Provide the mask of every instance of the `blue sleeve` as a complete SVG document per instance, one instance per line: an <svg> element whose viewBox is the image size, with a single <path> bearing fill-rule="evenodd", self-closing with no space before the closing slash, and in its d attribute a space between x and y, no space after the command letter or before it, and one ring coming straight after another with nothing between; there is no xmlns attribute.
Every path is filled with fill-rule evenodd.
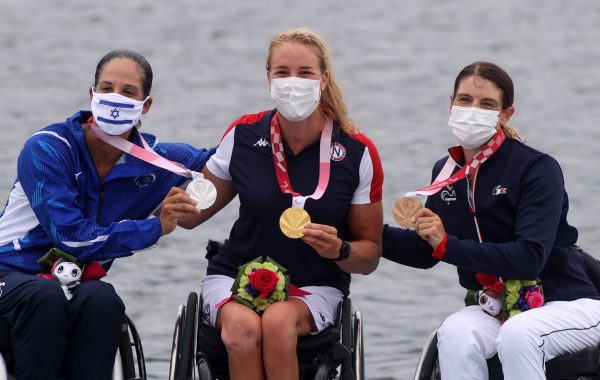
<svg viewBox="0 0 600 380"><path fill-rule="evenodd" d="M440 262L432 256L433 249L430 245L419 237L414 230L392 227L386 224L383 229L382 240L382 256L387 259L397 263L417 268L428 269Z"/></svg>
<svg viewBox="0 0 600 380"><path fill-rule="evenodd" d="M564 202L564 181L561 169L556 161L547 155L541 155L529 163L520 182L520 195L516 210L514 240L509 242L501 243L481 243L471 240L460 240L453 236L449 236L444 261L471 272L480 272L508 278L527 279L534 279L538 277L544 268L555 241Z"/></svg>
<svg viewBox="0 0 600 380"><path fill-rule="evenodd" d="M78 192L75 182L75 168L71 156L71 147L54 137L48 138L43 135L35 135L27 141L18 159L17 171L19 180L34 212L42 227L55 246L75 256L81 261L96 260L104 260L131 255L133 251L144 249L156 244L161 235L161 226L158 218L142 220L124 220L111 223L106 226L100 226L92 219L86 219L77 198Z"/></svg>

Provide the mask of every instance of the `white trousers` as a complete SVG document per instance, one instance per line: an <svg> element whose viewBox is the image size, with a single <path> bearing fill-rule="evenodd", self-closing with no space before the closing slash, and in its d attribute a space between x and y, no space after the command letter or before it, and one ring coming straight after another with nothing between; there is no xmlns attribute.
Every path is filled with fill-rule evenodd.
<svg viewBox="0 0 600 380"><path fill-rule="evenodd" d="M477 380L488 379L488 372L486 360L498 353L502 365L505 380L545 380L545 362L555 357L577 351L600 343L600 300L580 299L575 301L558 301L550 302L540 308L532 309L510 318L504 324L482 311L478 305L466 307L446 318L437 333L439 360L442 380Z"/></svg>

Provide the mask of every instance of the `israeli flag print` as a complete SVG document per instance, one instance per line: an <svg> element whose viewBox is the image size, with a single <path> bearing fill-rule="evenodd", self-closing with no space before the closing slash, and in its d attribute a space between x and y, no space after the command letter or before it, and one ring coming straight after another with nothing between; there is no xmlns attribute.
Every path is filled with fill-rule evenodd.
<svg viewBox="0 0 600 380"><path fill-rule="evenodd" d="M142 101L132 99L117 93L97 93L92 90L93 94L91 104L91 108L94 118L95 123L106 133L113 136L122 134L136 126L142 115L143 106L148 97Z"/></svg>

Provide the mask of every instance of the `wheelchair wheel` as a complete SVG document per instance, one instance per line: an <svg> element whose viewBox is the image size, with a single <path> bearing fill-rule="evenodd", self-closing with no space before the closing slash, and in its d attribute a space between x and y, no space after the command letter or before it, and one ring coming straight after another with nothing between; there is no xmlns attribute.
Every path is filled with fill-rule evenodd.
<svg viewBox="0 0 600 380"><path fill-rule="evenodd" d="M169 380L175 380L176 372L176 365L178 361L178 354L181 340L180 336L182 333L185 306L180 304L177 310L177 314L173 336L171 353L169 375Z"/></svg>
<svg viewBox="0 0 600 380"><path fill-rule="evenodd" d="M118 352L120 361L121 369L122 374L124 379L134 379L136 375L134 357L133 352L131 348L133 345L130 338L128 326L129 320L127 317L127 321L123 325L121 329L121 333L119 339L119 343Z"/></svg>
<svg viewBox="0 0 600 380"><path fill-rule="evenodd" d="M364 356L364 347L363 332L362 315L360 311L356 311L354 319L354 335L353 346L354 350L353 354L354 366L354 374L356 380L361 380L365 379Z"/></svg>
<svg viewBox="0 0 600 380"><path fill-rule="evenodd" d="M438 380L442 377L439 372L439 367L437 355L437 331L434 331L428 338L422 351L418 362L414 377L414 380Z"/></svg>
<svg viewBox="0 0 600 380"><path fill-rule="evenodd" d="M181 341L178 365L176 368L176 380L188 380L193 378L193 358L195 355L197 324L198 300L198 294L192 291L188 296L185 312L185 316L183 328L183 332L181 336Z"/></svg>
<svg viewBox="0 0 600 380"><path fill-rule="evenodd" d="M352 329L354 324L352 322L352 301L348 298L343 301L341 313L342 313L341 320L341 337L342 345L346 347L350 352L354 354L353 345L353 338ZM342 360L340 375L340 380L354 380L353 365L353 355L348 355Z"/></svg>
<svg viewBox="0 0 600 380"><path fill-rule="evenodd" d="M132 320L126 315L126 322L129 332L130 340L128 340L128 345L129 349L133 348L137 360L138 368L138 378L132 377L131 380L146 380L147 378L146 370L145 365L145 359L142 345L141 340L136 327Z"/></svg>
<svg viewBox="0 0 600 380"><path fill-rule="evenodd" d="M195 356L197 321L198 297L197 293L191 292L188 297L186 306L180 305L178 309L177 317L173 339L169 380L187 380L192 379L194 375L193 366L193 357Z"/></svg>

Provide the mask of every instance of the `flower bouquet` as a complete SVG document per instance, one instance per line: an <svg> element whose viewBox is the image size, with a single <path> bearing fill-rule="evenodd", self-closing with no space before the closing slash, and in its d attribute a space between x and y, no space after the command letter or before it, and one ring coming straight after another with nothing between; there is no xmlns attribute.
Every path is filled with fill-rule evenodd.
<svg viewBox="0 0 600 380"><path fill-rule="evenodd" d="M504 285L503 296L503 305L501 314L505 315L505 319L507 319L529 309L541 307L544 303L543 289L538 278L538 280L507 280Z"/></svg>
<svg viewBox="0 0 600 380"><path fill-rule="evenodd" d="M543 306L544 302L543 289L540 280L514 280L512 279L504 281L494 276L478 273L476 277L479 283L483 285L484 289L480 291L469 291L465 300L466 305L479 304L482 309L487 313L503 321L524 311Z"/></svg>
<svg viewBox="0 0 600 380"><path fill-rule="evenodd" d="M259 257L239 267L237 276L231 288L233 294L231 298L239 303L249 307L260 314L270 305L275 302L288 300L288 295L297 296L308 295L309 293L301 290L291 285L289 275L286 274L287 269L269 257Z"/></svg>

